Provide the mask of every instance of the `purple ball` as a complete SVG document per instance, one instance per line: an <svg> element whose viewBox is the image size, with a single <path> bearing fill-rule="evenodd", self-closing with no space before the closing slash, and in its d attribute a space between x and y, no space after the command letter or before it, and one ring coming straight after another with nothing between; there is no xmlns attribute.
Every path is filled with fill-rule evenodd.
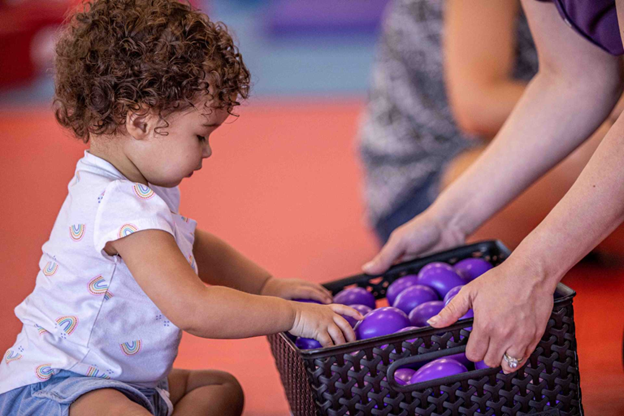
<svg viewBox="0 0 624 416"><path fill-rule="evenodd" d="M445 358L452 359L458 362L467 368L473 363L466 357L465 353L457 353L459 354L450 355L443 358Z"/></svg>
<svg viewBox="0 0 624 416"><path fill-rule="evenodd" d="M457 295L463 286L464 285L460 285L453 288L449 291L447 293L444 298L444 304L446 307L451 300L451 299Z"/></svg>
<svg viewBox="0 0 624 416"><path fill-rule="evenodd" d="M408 314L416 307L423 303L436 300L440 300L435 290L428 286L420 285L415 285L407 288L398 295L393 306Z"/></svg>
<svg viewBox="0 0 624 416"><path fill-rule="evenodd" d="M371 311L373 309L365 305L352 304L354 305L347 305L350 307L357 310L359 312L363 315L365 315ZM359 322L358 320L350 316L345 315L341 315L353 328Z"/></svg>
<svg viewBox="0 0 624 416"><path fill-rule="evenodd" d="M391 334L411 324L406 314L402 311L393 307L383 307L378 309L374 310L367 314L363 321L360 321L355 328L357 339L366 339Z"/></svg>
<svg viewBox="0 0 624 416"><path fill-rule="evenodd" d="M460 261L453 266L455 270L467 283L475 279L493 267L490 263L483 259L479 258L469 258Z"/></svg>
<svg viewBox="0 0 624 416"><path fill-rule="evenodd" d="M475 368L477 370L489 368L492 368L488 366L487 366L484 361L474 362Z"/></svg>
<svg viewBox="0 0 624 416"><path fill-rule="evenodd" d="M405 385L409 384L411 379L413 376L415 372L416 371L408 368L400 368L395 371L394 375L395 377L395 381L400 385Z"/></svg>
<svg viewBox="0 0 624 416"><path fill-rule="evenodd" d="M452 288L465 284L465 282L455 271L450 265L440 262L435 262L427 265L420 270L418 277L419 284L432 287L437 293L440 299L444 298L445 296Z"/></svg>
<svg viewBox="0 0 624 416"><path fill-rule="evenodd" d="M444 307L443 301L430 301L422 304L413 309L409 314L409 318L411 325L420 327L429 326L427 320L433 316L437 315Z"/></svg>
<svg viewBox="0 0 624 416"><path fill-rule="evenodd" d="M298 337L294 344L299 348L302 349L311 349L322 348L322 345L318 341L314 339Z"/></svg>
<svg viewBox="0 0 624 416"><path fill-rule="evenodd" d="M398 279L388 286L386 295L389 305L394 306L395 300L400 293L409 287L417 284L418 276L416 275L407 275Z"/></svg>
<svg viewBox="0 0 624 416"><path fill-rule="evenodd" d="M452 359L446 358L441 358L428 363L415 372L409 383L411 384L418 383L444 377L460 374L467 371L467 368L462 364Z"/></svg>
<svg viewBox="0 0 624 416"><path fill-rule="evenodd" d="M334 296L334 303L342 304L346 305L355 304L359 304L367 306L374 310L375 306L375 299L372 293L368 292L366 289L359 287L345 289Z"/></svg>

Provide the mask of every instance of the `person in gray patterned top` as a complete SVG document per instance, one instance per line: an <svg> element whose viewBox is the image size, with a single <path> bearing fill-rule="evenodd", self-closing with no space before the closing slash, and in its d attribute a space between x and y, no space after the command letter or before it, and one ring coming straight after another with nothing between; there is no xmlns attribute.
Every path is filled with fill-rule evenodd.
<svg viewBox="0 0 624 416"><path fill-rule="evenodd" d="M382 33L377 47L368 102L363 118L359 139L359 150L365 173L364 193L368 219L381 243L386 243L392 231L429 207L441 190L479 156L487 143L499 130L538 68L537 54L525 16L517 0L463 2L459 0L395 0L389 4L383 20ZM583 148L505 211L488 222L474 239L498 237L513 247L541 221L572 184L600 141L602 134L596 134ZM543 193L543 188L555 189L555 193Z"/></svg>

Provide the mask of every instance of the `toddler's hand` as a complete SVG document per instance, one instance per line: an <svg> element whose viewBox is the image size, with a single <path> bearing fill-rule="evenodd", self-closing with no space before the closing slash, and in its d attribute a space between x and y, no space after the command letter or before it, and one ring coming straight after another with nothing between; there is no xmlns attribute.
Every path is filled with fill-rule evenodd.
<svg viewBox="0 0 624 416"><path fill-rule="evenodd" d="M345 305L338 304L322 305L308 303L292 302L296 312L294 323L292 327L289 331L292 335L308 338L313 338L320 342L323 347L342 344L346 342L352 342L356 340L355 332L351 326L341 315L346 315L359 320L363 319L362 315L354 309Z"/></svg>
<svg viewBox="0 0 624 416"><path fill-rule="evenodd" d="M278 297L289 300L296 299L312 299L327 304L332 302L332 295L329 291L319 284L299 279L279 279L271 277L265 284L261 291L261 295Z"/></svg>

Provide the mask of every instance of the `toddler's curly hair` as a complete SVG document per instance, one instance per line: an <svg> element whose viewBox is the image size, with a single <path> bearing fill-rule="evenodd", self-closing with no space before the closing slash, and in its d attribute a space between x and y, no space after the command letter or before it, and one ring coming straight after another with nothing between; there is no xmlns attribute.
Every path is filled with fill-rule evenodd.
<svg viewBox="0 0 624 416"><path fill-rule="evenodd" d="M247 98L249 93L250 74L225 25L220 22L213 22L204 14L176 0L96 0L85 5L83 10L72 15L62 31L56 47L55 72L55 117L61 125L72 130L75 135L87 144L90 134L115 134L125 123L127 113L156 110L162 119L172 112L190 107L201 96L205 95L231 114L234 107L240 104L237 100Z"/></svg>

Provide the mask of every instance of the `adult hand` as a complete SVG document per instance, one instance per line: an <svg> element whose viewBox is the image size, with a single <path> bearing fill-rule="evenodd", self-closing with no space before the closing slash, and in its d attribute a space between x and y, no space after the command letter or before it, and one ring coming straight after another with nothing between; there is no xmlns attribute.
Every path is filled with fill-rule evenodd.
<svg viewBox="0 0 624 416"><path fill-rule="evenodd" d="M312 299L327 304L331 303L333 299L331 292L319 284L300 279L280 279L271 277L264 285L261 290L261 295L270 296L274 296L289 300L296 299Z"/></svg>
<svg viewBox="0 0 624 416"><path fill-rule="evenodd" d="M466 237L464 233L439 219L431 210L427 210L392 232L388 241L376 256L362 267L366 274L377 274L386 271L392 264L410 260L420 255L442 250L464 244Z"/></svg>
<svg viewBox="0 0 624 416"><path fill-rule="evenodd" d="M504 373L514 372L518 368L513 368L502 358L506 352L509 356L521 360L519 366L523 365L537 346L546 328L553 306L553 290L548 288L543 284L544 280L536 273L532 275L529 268L512 263L512 256L507 261L467 284L437 316L430 318L429 323L436 328L442 328L453 324L471 308L474 312L474 323L465 354L470 361L477 362L482 360L490 367L502 366Z"/></svg>

